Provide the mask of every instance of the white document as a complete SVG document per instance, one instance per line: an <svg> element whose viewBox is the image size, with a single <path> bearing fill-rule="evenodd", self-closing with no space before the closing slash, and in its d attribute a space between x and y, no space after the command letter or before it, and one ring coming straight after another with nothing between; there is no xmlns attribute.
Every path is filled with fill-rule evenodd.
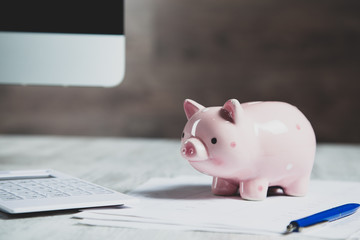
<svg viewBox="0 0 360 240"><path fill-rule="evenodd" d="M214 196L211 192L211 177L204 176L196 177L185 176L174 178L153 178L130 194L141 200L137 203L120 208L88 210L74 215L75 218L80 218L79 222L83 224L122 227L153 229L170 229L204 231L264 234L281 234L285 232L286 227L291 221L337 206L348 203L360 203L360 182L347 182L311 180L308 194L304 197L276 196L270 196L263 201L246 201L237 196L228 197ZM350 216L311 230L301 233L305 235L330 238L347 238L351 236L359 236L360 226L360 210L358 212Z"/></svg>

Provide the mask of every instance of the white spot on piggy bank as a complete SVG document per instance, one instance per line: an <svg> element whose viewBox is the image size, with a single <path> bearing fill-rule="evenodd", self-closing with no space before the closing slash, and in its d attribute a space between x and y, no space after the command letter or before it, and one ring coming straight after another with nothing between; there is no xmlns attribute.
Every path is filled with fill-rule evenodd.
<svg viewBox="0 0 360 240"><path fill-rule="evenodd" d="M261 200L266 198L268 188L272 186L278 186L282 188L285 194L293 196L302 196L306 194L314 160L316 145L315 135L310 123L302 113L295 107L289 104L281 102L261 102L240 104L237 99L231 99L221 107L210 107L206 108L192 100L185 100L184 109L188 120L182 135L181 154L197 170L213 177L212 192L217 195L233 195L239 192L242 199L255 200Z"/></svg>

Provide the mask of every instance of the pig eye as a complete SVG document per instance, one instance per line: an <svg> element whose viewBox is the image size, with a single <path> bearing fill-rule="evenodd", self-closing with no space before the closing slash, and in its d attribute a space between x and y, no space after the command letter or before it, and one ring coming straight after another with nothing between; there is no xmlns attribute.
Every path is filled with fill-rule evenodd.
<svg viewBox="0 0 360 240"><path fill-rule="evenodd" d="M181 138L184 138L184 133L183 131Z"/></svg>
<svg viewBox="0 0 360 240"><path fill-rule="evenodd" d="M217 139L216 138L212 138L211 141L212 144L216 144L217 143Z"/></svg>

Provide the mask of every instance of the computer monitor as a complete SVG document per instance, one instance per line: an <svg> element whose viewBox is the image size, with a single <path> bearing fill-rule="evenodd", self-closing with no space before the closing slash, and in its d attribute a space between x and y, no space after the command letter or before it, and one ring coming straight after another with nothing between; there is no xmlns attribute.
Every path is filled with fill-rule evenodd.
<svg viewBox="0 0 360 240"><path fill-rule="evenodd" d="M124 0L112 1L18 1L5 0L1 2L0 11L0 83L5 84L40 85L81 86L94 86L111 87L120 83L123 79L125 71L125 46L124 23Z"/></svg>

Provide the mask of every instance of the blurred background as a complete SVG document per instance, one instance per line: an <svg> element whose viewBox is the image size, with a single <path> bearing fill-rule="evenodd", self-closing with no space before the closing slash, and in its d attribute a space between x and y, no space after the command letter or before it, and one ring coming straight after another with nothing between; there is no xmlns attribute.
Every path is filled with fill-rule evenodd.
<svg viewBox="0 0 360 240"><path fill-rule="evenodd" d="M360 0L304 0L300 1L278 0L265 1L257 0L128 0L125 7L125 30L127 41L126 72L124 83L114 88L78 88L19 86L0 86L0 134L36 134L94 136L179 138L186 121L183 106L184 98L191 98L206 106L219 106L231 98L237 98L240 102L255 101L285 101L297 106L308 118L313 126L319 142L360 142Z"/></svg>

